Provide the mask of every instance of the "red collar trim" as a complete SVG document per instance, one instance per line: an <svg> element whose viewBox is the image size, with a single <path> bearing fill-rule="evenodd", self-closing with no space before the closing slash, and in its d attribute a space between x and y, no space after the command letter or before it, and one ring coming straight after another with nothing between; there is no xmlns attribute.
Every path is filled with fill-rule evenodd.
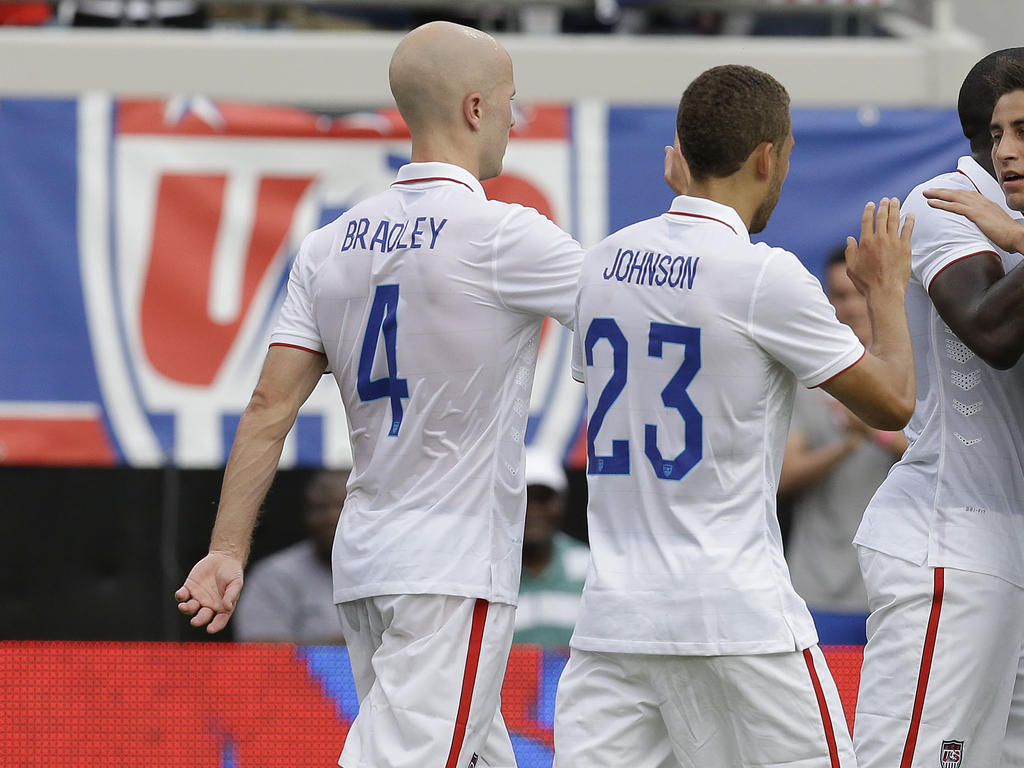
<svg viewBox="0 0 1024 768"><path fill-rule="evenodd" d="M720 219L709 216L698 214L670 211L666 212L672 215L683 216L694 218L704 219L716 222L722 224L730 229L734 234L738 234L734 227L728 223Z"/></svg>
<svg viewBox="0 0 1024 768"><path fill-rule="evenodd" d="M964 175L976 190L981 193L980 189L977 186L970 177L970 176L963 171L957 168L957 173Z"/></svg>
<svg viewBox="0 0 1024 768"><path fill-rule="evenodd" d="M462 181L448 177L427 177L423 178L420 178L396 181L391 185L403 185L423 182L442 181L446 181L461 184L471 191L475 191L471 186Z"/></svg>

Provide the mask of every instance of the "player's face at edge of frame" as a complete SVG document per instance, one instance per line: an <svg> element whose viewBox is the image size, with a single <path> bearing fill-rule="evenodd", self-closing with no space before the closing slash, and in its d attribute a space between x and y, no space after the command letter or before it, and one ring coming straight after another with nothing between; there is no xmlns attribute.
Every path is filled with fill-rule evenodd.
<svg viewBox="0 0 1024 768"><path fill-rule="evenodd" d="M991 157L996 174L1009 208L1019 211L1024 211L1024 89L1009 92L1000 97L994 108L990 128L992 139Z"/></svg>

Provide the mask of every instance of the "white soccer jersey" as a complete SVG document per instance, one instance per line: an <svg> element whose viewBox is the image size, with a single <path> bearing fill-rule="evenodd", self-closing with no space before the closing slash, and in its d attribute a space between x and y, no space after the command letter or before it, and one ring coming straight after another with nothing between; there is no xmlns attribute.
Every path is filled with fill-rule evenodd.
<svg viewBox="0 0 1024 768"><path fill-rule="evenodd" d="M480 183L463 168L443 163L415 163L404 166L390 189L353 207L334 222L307 236L292 268L286 300L271 343L294 345L326 354L346 408L354 464L333 550L334 598L339 602L386 594L447 594L515 604L518 589L525 506L523 443L540 329L545 314L570 327L582 250L578 243L535 210L486 199Z"/></svg>
<svg viewBox="0 0 1024 768"><path fill-rule="evenodd" d="M1004 372L986 365L945 325L927 294L934 276L955 261L984 252L997 253L1008 272L1024 258L998 249L968 218L930 207L921 192L927 188L976 189L1020 221L1023 214L1008 209L999 184L970 157L960 158L957 172L941 175L913 189L903 204L903 214L914 213L916 221L912 239L912 275L907 294L907 309L914 350L917 379L917 399L914 414L906 430L910 445L902 460L893 468L869 505L854 543L919 564L956 568L1000 577L1024 587L1024 414L1024 360Z"/></svg>
<svg viewBox="0 0 1024 768"><path fill-rule="evenodd" d="M586 381L589 416L589 530L592 558L572 647L595 651L705 655L766 653L801 650L817 642L811 616L790 584L776 513L776 491L797 381L816 387L858 361L865 351L851 330L839 322L816 280L789 251L752 243L741 219L732 208L704 199L678 196L667 213L619 231L588 252L581 273L573 373Z"/></svg>

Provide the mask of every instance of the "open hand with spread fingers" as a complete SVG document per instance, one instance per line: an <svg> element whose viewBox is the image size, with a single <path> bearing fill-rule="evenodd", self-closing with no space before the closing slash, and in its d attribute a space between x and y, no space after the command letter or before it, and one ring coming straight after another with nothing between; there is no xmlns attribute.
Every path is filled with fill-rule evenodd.
<svg viewBox="0 0 1024 768"><path fill-rule="evenodd" d="M1024 228L1007 214L1001 206L974 190L960 190L936 188L926 190L922 193L932 207L962 215L971 220L995 245L1008 252L1024 252Z"/></svg>
<svg viewBox="0 0 1024 768"><path fill-rule="evenodd" d="M846 252L847 273L859 291L866 296L877 290L897 289L904 293L910 277L910 240L915 220L911 213L900 227L900 201L896 198L883 198L877 205L873 202L867 203L862 214L860 239L848 237Z"/></svg>

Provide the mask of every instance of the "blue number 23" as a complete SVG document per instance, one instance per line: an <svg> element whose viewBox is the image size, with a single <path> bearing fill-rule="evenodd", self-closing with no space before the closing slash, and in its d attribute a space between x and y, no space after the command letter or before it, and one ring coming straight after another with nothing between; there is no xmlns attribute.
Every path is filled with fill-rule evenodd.
<svg viewBox="0 0 1024 768"><path fill-rule="evenodd" d="M648 356L661 359L664 343L681 344L684 350L683 362L661 392L663 406L677 410L684 422L684 450L671 459L663 458L657 444L657 425L645 424L644 452L657 477L668 480L680 480L698 464L702 457L702 415L685 390L701 368L700 328L651 322L648 338ZM604 338L611 346L613 359L612 374L602 390L590 419L588 430L588 474L630 474L629 440L612 439L612 454L601 456L596 455L595 442L609 409L626 387L628 367L628 343L615 320L610 318L595 318L588 328L584 345L587 366L593 366L593 347Z"/></svg>

